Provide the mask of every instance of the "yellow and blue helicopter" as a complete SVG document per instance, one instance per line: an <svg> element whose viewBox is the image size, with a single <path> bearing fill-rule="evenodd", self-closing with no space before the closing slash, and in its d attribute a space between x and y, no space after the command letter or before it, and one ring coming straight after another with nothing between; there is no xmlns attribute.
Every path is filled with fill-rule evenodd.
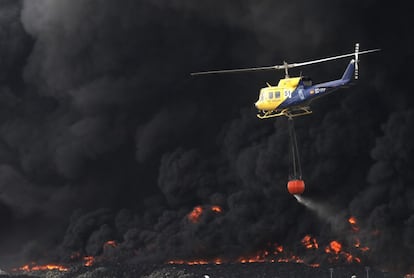
<svg viewBox="0 0 414 278"><path fill-rule="evenodd" d="M271 86L268 82L266 87L260 89L259 99L255 102L255 106L258 110L257 116L261 119L283 116L290 118L305 115L312 113L310 106L310 102L316 98L323 96L345 86L349 85L353 77L358 80L358 69L359 55L378 51L381 49L376 49L359 51L359 43L356 43L354 53L346 54L298 63L288 63L284 62L282 65L248 68L221 70L208 71L191 73L191 75L198 75L255 71L270 70L285 70L285 78L281 79L277 86ZM340 79L313 85L311 79L303 76L297 77L289 77L288 69L318 63L339 59L354 56L349 63L343 75Z"/></svg>

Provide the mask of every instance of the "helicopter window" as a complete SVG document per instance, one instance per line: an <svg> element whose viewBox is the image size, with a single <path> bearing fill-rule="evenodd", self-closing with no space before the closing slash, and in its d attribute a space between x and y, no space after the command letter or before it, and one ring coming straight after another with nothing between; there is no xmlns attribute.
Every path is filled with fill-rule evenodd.
<svg viewBox="0 0 414 278"><path fill-rule="evenodd" d="M280 93L281 92L277 91L275 93L275 98L280 98Z"/></svg>
<svg viewBox="0 0 414 278"><path fill-rule="evenodd" d="M273 92L269 92L268 97L270 99L274 98L273 97Z"/></svg>

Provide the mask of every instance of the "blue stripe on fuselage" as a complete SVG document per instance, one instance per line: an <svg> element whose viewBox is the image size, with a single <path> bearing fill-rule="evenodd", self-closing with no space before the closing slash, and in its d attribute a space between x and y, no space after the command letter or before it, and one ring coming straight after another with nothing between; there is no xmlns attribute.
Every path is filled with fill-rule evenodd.
<svg viewBox="0 0 414 278"><path fill-rule="evenodd" d="M291 97L286 99L278 108L287 108L287 107L300 105L313 99L332 92L344 86L350 82L352 78L355 68L355 64L354 60L351 60L346 69L341 79L336 80L318 84L313 86L304 86L302 79L297 88L291 93Z"/></svg>
<svg viewBox="0 0 414 278"><path fill-rule="evenodd" d="M329 85L335 85L333 86L325 87L320 84L306 88L299 86L291 93L291 97L286 99L278 108L285 108L291 106L295 106L303 103L308 102L313 99L332 92L346 84L341 80L337 80L331 82L333 83Z"/></svg>

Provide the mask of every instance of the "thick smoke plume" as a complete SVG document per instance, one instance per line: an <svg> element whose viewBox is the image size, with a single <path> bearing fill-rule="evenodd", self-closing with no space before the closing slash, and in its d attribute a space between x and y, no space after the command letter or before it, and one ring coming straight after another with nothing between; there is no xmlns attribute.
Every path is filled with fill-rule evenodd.
<svg viewBox="0 0 414 278"><path fill-rule="evenodd" d="M323 209L317 214L295 201L285 190L289 171L287 121L283 119L259 121L252 106L259 89L267 81L274 84L281 75L271 73L190 78L189 73L193 71L295 62L349 52L357 40L363 48L380 47L383 52L361 59L360 84L313 103L314 114L295 121L307 191L304 197L334 209L330 219L342 219L351 214L357 216L366 239L372 247L368 263L395 270L410 270L409 256L414 250L413 174L410 170L413 154L412 125L414 114L410 109L413 99L407 79L413 69L404 67L412 56L412 38L400 28L410 26L408 10L395 4L390 8L383 3L280 1L240 1L236 3L180 1L108 1L54 0L20 1L2 0L0 4L1 39L0 52L0 166L1 264L11 265L34 260L70 261L75 257L101 255L111 260L130 261L154 260L162 263L172 259L219 258L236 259L264 248L269 242L292 246L310 233L327 241L341 233L327 224ZM316 81L324 81L341 76L347 60L301 69ZM189 220L188 215L198 205L204 210L195 223ZM116 248L104 248L109 239L117 242ZM393 255L385 261L384 253Z"/></svg>

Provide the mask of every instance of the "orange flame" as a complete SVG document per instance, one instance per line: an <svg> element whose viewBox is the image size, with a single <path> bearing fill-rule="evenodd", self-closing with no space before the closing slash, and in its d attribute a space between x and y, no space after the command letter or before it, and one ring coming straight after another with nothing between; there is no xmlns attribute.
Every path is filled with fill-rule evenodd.
<svg viewBox="0 0 414 278"><path fill-rule="evenodd" d="M208 261L202 260L198 261L194 261L188 262L188 265L204 265L208 264Z"/></svg>
<svg viewBox="0 0 414 278"><path fill-rule="evenodd" d="M104 248L107 247L111 247L115 248L117 246L117 242L114 240L110 240L104 243Z"/></svg>
<svg viewBox="0 0 414 278"><path fill-rule="evenodd" d="M361 244L359 239L357 238L355 238L355 241L354 246L360 250L360 251L365 252L369 250L370 250L370 248L365 246L366 247L361 247Z"/></svg>
<svg viewBox="0 0 414 278"><path fill-rule="evenodd" d="M300 263L305 264L304 260L297 256L293 255L289 257L281 258L276 259L276 258L268 258L269 252L265 251L263 252L259 252L255 255L246 257L241 257L236 261L243 264L248 263L277 263L275 262L282 263ZM200 265L213 264L218 265L223 263L222 259L209 260L211 261L205 260L171 260L166 263L171 264L175 264L196 265ZM320 265L316 263L312 264L307 264L308 266L313 267L319 267Z"/></svg>
<svg viewBox="0 0 414 278"><path fill-rule="evenodd" d="M171 260L167 263L170 264L177 264L184 265L182 264L189 265L204 265L212 263L217 264L221 264L221 260L219 259L217 259L211 262L206 260L191 260L187 261L183 260Z"/></svg>
<svg viewBox="0 0 414 278"><path fill-rule="evenodd" d="M236 262L243 263L278 262L282 263L287 262L302 263L312 267L319 267L320 263L310 263L306 262L298 256L294 255L290 252L286 252L283 246L276 243L268 243L266 250L259 251L252 255L239 257ZM361 263L361 259L355 256L346 250L345 251L342 243L336 240L331 240L324 250L324 251L329 254L328 261L333 262L344 261L348 263ZM191 222L196 223L199 219L205 209L210 210L217 213L221 213L222 211L221 207L217 206L204 207L200 206L196 206L187 216ZM204 260L201 259L197 260L174 260L167 262L170 264L185 264L189 265L200 264L220 264L224 261L220 259L210 260ZM302 245L308 250L315 249L319 249L319 244L316 238L310 235L305 235L301 240ZM353 247L358 248L359 251L364 252L368 251L369 247L361 247L361 243L356 233L354 235L354 242ZM351 216L348 221L351 225L353 231L358 233L359 229L356 217ZM230 262L235 262L235 261L227 261Z"/></svg>
<svg viewBox="0 0 414 278"><path fill-rule="evenodd" d="M203 211L203 208L200 206L196 206L187 216L189 220L193 223L197 223L198 222L201 215Z"/></svg>
<svg viewBox="0 0 414 278"><path fill-rule="evenodd" d="M27 271L25 272L36 271L55 270L65 272L69 270L68 268L62 265L53 264L41 265L37 265L34 263L30 264L32 265L27 264L14 270Z"/></svg>
<svg viewBox="0 0 414 278"><path fill-rule="evenodd" d="M337 241L331 241L329 245L329 246L326 247L325 250L326 253L332 253L332 252L336 254L339 254L341 251L342 247L341 243L340 243Z"/></svg>
<svg viewBox="0 0 414 278"><path fill-rule="evenodd" d="M353 216L351 216L348 220L348 222L352 225L356 225L357 223L357 221L355 217Z"/></svg>
<svg viewBox="0 0 414 278"><path fill-rule="evenodd" d="M222 212L222 208L219 206L212 206L211 209L211 211L218 213L221 213Z"/></svg>
<svg viewBox="0 0 414 278"><path fill-rule="evenodd" d="M349 224L350 222L351 227L354 232L358 232L359 231L359 227L357 223L357 219L353 216L351 216L348 220Z"/></svg>
<svg viewBox="0 0 414 278"><path fill-rule="evenodd" d="M258 251L258 252L250 256L243 256L238 258L235 262L242 263L242 264L249 263L300 263L305 264L304 260L297 256L292 254L286 255L282 254L284 250L283 246L276 243L273 244L269 243L267 250ZM184 264L188 265L203 264L222 264L223 260L219 258L212 260L171 260L166 263L171 264ZM312 267L319 267L319 264L315 263L313 264L306 264ZM230 260L226 262L231 262Z"/></svg>
<svg viewBox="0 0 414 278"><path fill-rule="evenodd" d="M197 206L193 208L193 209L187 216L188 220L193 223L197 223L199 220L204 211L203 207L201 206ZM208 209L215 213L220 213L222 212L222 208L220 206L214 205Z"/></svg>
<svg viewBox="0 0 414 278"><path fill-rule="evenodd" d="M308 249L318 249L319 247L317 240L309 235L305 235L305 236L301 241L304 246Z"/></svg>
<svg viewBox="0 0 414 278"><path fill-rule="evenodd" d="M356 262L359 263L361 262L361 259L357 257L356 257L351 254L347 252L342 252L343 255L348 263Z"/></svg>
<svg viewBox="0 0 414 278"><path fill-rule="evenodd" d="M87 266L88 267L93 265L95 261L95 258L92 256L86 256L83 258L84 262L84 266Z"/></svg>
<svg viewBox="0 0 414 278"><path fill-rule="evenodd" d="M275 244L275 249L274 254L282 253L283 251L284 250L282 245L279 245L275 243L274 246Z"/></svg>
<svg viewBox="0 0 414 278"><path fill-rule="evenodd" d="M340 255L349 263L355 262L360 263L361 261L361 259L352 255L351 253L343 251L342 248L342 244L337 241L331 241L329 245L325 248L325 252L328 253L332 253L336 255L337 256L333 258L336 260L338 260ZM332 261L332 257L330 260Z"/></svg>
<svg viewBox="0 0 414 278"><path fill-rule="evenodd" d="M357 237L355 240L354 246L357 248L361 247L360 246L360 241Z"/></svg>
<svg viewBox="0 0 414 278"><path fill-rule="evenodd" d="M277 262L290 263L288 262L300 263L304 263L304 261L300 258L298 256L292 255L291 257L285 258L281 258L277 260Z"/></svg>
<svg viewBox="0 0 414 278"><path fill-rule="evenodd" d="M238 262L243 263L249 263L260 262L264 262L266 261L265 259L267 255L268 257L269 252L267 251L260 251L255 255L246 257L242 257L238 259Z"/></svg>

